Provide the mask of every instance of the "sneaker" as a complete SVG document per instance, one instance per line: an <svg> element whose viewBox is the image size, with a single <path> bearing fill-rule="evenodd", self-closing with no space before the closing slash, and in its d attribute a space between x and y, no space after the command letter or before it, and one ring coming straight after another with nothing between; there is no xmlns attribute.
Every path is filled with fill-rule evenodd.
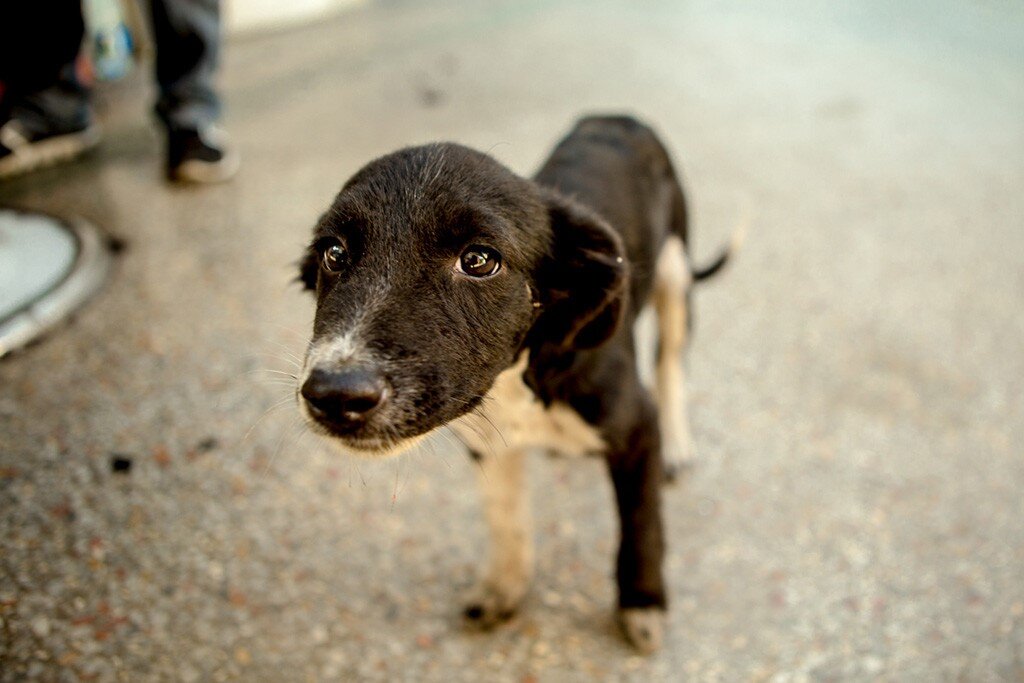
<svg viewBox="0 0 1024 683"><path fill-rule="evenodd" d="M239 166L239 157L228 146L225 134L218 129L211 126L198 130L183 129L170 131L168 137L168 178L175 181L201 183L214 183L226 181L235 175Z"/></svg>
<svg viewBox="0 0 1024 683"><path fill-rule="evenodd" d="M11 119L0 125L0 180L59 163L72 160L98 144L101 138L99 126L94 123L83 129L69 132L55 132L33 133L21 122L16 119Z"/></svg>

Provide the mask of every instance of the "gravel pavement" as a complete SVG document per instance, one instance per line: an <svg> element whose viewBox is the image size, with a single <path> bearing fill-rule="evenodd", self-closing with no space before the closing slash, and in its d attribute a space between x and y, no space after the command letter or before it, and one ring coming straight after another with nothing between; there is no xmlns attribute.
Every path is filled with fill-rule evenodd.
<svg viewBox="0 0 1024 683"><path fill-rule="evenodd" d="M1024 670L1024 5L996 0L829 3L794 0L776 4L509 0L467 3L375 1L309 27L231 40L223 74L230 130L244 157L239 178L219 188L170 189L161 178L161 144L146 108L153 92L142 75L98 93L106 143L86 161L0 186L0 204L91 218L127 243L109 285L71 324L38 345L0 363L0 681L98 681L1022 681ZM615 522L606 475L598 461L531 460L539 562L537 579L522 615L492 634L467 633L459 624L459 602L486 547L472 462L444 436L404 459L371 465L340 459L303 430L291 399L293 358L303 350L313 305L291 280L310 227L345 178L370 158L406 144L449 138L490 152L519 172L530 174L579 112L634 110L662 131L688 181L697 255L710 254L746 210L753 218L747 245L733 268L698 294L695 343L688 358L698 466L666 494L672 603L665 651L639 658L620 640L611 617Z"/></svg>

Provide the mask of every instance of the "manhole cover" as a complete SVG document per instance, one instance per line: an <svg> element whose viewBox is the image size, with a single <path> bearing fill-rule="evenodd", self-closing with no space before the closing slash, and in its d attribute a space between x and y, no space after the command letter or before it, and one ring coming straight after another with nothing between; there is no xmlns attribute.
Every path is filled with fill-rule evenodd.
<svg viewBox="0 0 1024 683"><path fill-rule="evenodd" d="M0 209L0 358L29 343L75 312L101 286L110 267L111 257L104 238L94 226L82 220L65 221L43 214Z"/></svg>

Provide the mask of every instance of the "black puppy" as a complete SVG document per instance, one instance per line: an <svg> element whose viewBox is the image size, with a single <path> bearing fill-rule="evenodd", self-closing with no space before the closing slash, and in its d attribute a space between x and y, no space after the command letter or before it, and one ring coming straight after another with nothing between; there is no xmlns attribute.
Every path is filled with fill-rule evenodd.
<svg viewBox="0 0 1024 683"><path fill-rule="evenodd" d="M517 176L488 156L452 143L406 148L371 162L348 181L318 224L300 278L318 296L315 323L298 390L300 408L314 428L354 452L376 457L397 454L442 425L451 427L481 463L481 482L493 544L490 562L466 610L466 617L486 627L510 616L526 592L532 572L532 539L524 474L524 452L531 448L603 455L609 466L622 524L617 564L620 620L630 641L646 652L660 645L666 594L662 571L664 549L659 493L663 477L691 458L682 361L688 326L689 285L723 266L727 251L703 271L692 269L686 254L686 206L668 154L650 129L629 117L594 117L581 120L532 181ZM658 315L657 406L639 380L632 328L637 312L651 300Z"/></svg>

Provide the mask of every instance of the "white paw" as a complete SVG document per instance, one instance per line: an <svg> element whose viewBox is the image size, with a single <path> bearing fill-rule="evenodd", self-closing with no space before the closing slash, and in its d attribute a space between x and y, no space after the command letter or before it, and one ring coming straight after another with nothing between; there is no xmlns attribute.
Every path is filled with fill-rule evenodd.
<svg viewBox="0 0 1024 683"><path fill-rule="evenodd" d="M663 467L664 476L667 481L673 481L684 471L693 466L696 459L692 441L683 439L663 441L662 449Z"/></svg>
<svg viewBox="0 0 1024 683"><path fill-rule="evenodd" d="M618 610L618 621L628 641L643 654L650 654L660 649L662 645L665 619L665 613L663 609L655 607L647 608L627 608Z"/></svg>

